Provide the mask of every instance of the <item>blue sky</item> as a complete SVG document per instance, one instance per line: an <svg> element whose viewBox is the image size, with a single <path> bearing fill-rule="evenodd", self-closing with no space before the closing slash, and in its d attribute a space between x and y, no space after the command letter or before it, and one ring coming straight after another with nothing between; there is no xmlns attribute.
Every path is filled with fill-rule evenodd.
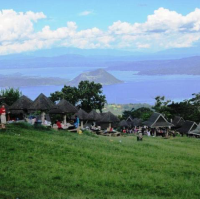
<svg viewBox="0 0 200 199"><path fill-rule="evenodd" d="M0 36L4 34L13 35L1 41L0 54L8 54L16 52L20 52L45 48L51 48L57 46L88 48L108 48L134 50L142 50L157 51L172 48L179 48L192 46L199 41L200 17L200 10L194 10L200 7L200 2L197 0L161 0L136 1L130 0L109 0L107 1L87 0L10 0L4 1L0 0L0 10L13 10L16 14L10 12L9 17L8 14L2 13L2 17L5 24L8 16L10 23L9 27L1 33L0 28ZM16 17L19 17L21 11L23 13L23 17L29 20L20 30L29 30L25 35L15 28L11 28L17 23L24 24L22 19L17 20ZM25 16L28 11L34 13L43 13L38 17L34 16L28 18ZM87 35L98 38L97 40L87 38ZM184 16L194 12L193 16L188 16L186 20ZM152 16L152 19L146 24L148 16ZM177 18L177 22L173 24L173 18ZM166 31L163 30L162 24L164 24ZM163 22L159 21L160 15ZM32 23L33 29L31 29L30 23ZM85 30L90 30L92 31L82 32ZM164 40L168 41L166 43L162 42ZM136 23L141 24L138 27ZM151 23L154 28L151 29ZM154 11L158 11L156 15ZM44 27L48 27L43 31ZM139 29L143 30L140 33ZM49 38L48 43L46 38ZM156 41L153 44L152 40ZM176 14L174 16L173 10ZM169 26L171 22L173 25ZM30 45L34 46L32 49Z"/></svg>
<svg viewBox="0 0 200 199"><path fill-rule="evenodd" d="M33 11L34 12L43 12L48 18L44 22L40 22L41 28L44 24L49 25L54 29L59 28L57 27L65 26L67 21L75 21L80 29L84 29L88 28L97 27L106 30L109 25L118 20L124 21L132 23L137 22L144 22L148 15L152 14L155 10L161 7L176 11L181 14L185 15L192 11L196 8L200 8L200 0L150 0L146 1L132 0L101 0L103 1L96 0L33 0L0 0L0 9L12 9L19 12ZM86 16L79 16L79 12L80 13L86 11L91 11L92 13Z"/></svg>

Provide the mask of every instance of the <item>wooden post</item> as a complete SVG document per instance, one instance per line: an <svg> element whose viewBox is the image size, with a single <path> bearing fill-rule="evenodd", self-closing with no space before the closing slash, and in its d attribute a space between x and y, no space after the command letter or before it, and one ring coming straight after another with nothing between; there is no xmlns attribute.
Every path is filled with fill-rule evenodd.
<svg viewBox="0 0 200 199"><path fill-rule="evenodd" d="M63 119L63 123L66 127L67 122L66 121L67 116L65 115L64 115Z"/></svg>
<svg viewBox="0 0 200 199"><path fill-rule="evenodd" d="M43 125L45 122L45 114L46 116L45 112L42 112L41 115L41 119Z"/></svg>
<svg viewBox="0 0 200 199"><path fill-rule="evenodd" d="M81 121L81 127L83 130L83 121Z"/></svg>
<svg viewBox="0 0 200 199"><path fill-rule="evenodd" d="M109 123L109 128L108 126L109 130L112 126L111 123Z"/></svg>

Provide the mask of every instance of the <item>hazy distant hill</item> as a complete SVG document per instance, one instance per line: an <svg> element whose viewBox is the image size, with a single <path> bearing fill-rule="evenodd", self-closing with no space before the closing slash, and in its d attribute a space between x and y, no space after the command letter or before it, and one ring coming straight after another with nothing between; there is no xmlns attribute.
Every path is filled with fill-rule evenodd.
<svg viewBox="0 0 200 199"><path fill-rule="evenodd" d="M14 74L16 75L8 76L0 75L0 87L16 87L33 86L50 85L63 85L67 83L68 81L68 80L60 78L48 77L44 78L40 77L32 77L22 76L19 74Z"/></svg>
<svg viewBox="0 0 200 199"><path fill-rule="evenodd" d="M120 62L116 63L115 62L109 63L109 65L108 69L111 70L131 71L139 71L139 74L146 75L170 75L177 74L196 75L200 75L200 56L194 56L196 57L192 57L174 60L160 60L150 61L152 60L146 61L124 62Z"/></svg>
<svg viewBox="0 0 200 199"><path fill-rule="evenodd" d="M123 81L119 80L112 75L110 74L106 71L102 69L99 69L92 71L80 74L80 75L73 79L73 80L69 82L70 85L74 85L76 86L78 85L80 81L86 81L84 80L93 81L96 83L99 83L103 85L110 85L122 83L122 82Z"/></svg>

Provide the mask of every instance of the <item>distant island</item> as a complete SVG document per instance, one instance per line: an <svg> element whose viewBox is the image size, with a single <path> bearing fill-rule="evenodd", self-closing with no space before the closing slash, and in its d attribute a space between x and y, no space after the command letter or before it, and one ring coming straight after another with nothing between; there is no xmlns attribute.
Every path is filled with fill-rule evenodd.
<svg viewBox="0 0 200 199"><path fill-rule="evenodd" d="M106 85L110 85L123 83L124 82L116 78L112 75L103 69L98 69L93 71L82 73L71 81L70 80L69 85L73 86L77 86L79 83L79 82L87 80L90 81L94 81L95 83L99 83L105 86Z"/></svg>

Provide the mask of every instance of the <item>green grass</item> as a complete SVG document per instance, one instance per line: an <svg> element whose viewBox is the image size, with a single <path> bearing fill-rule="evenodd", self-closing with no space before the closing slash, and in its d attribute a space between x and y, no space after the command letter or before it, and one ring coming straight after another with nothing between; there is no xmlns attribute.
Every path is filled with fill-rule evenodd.
<svg viewBox="0 0 200 199"><path fill-rule="evenodd" d="M69 199L73 198L78 199L88 199L92 198L99 199L103 198L124 199L128 198L145 199L175 198L180 199L188 198L192 199L199 198L200 194L200 140L191 138L179 137L167 139L157 138L150 138L144 137L144 141L138 143L135 136L119 137L115 138L111 137L99 137L90 133L80 135L73 133L40 129L34 129L28 125L20 124L15 125L10 125L6 131L0 130L0 198L39 199Z"/></svg>

